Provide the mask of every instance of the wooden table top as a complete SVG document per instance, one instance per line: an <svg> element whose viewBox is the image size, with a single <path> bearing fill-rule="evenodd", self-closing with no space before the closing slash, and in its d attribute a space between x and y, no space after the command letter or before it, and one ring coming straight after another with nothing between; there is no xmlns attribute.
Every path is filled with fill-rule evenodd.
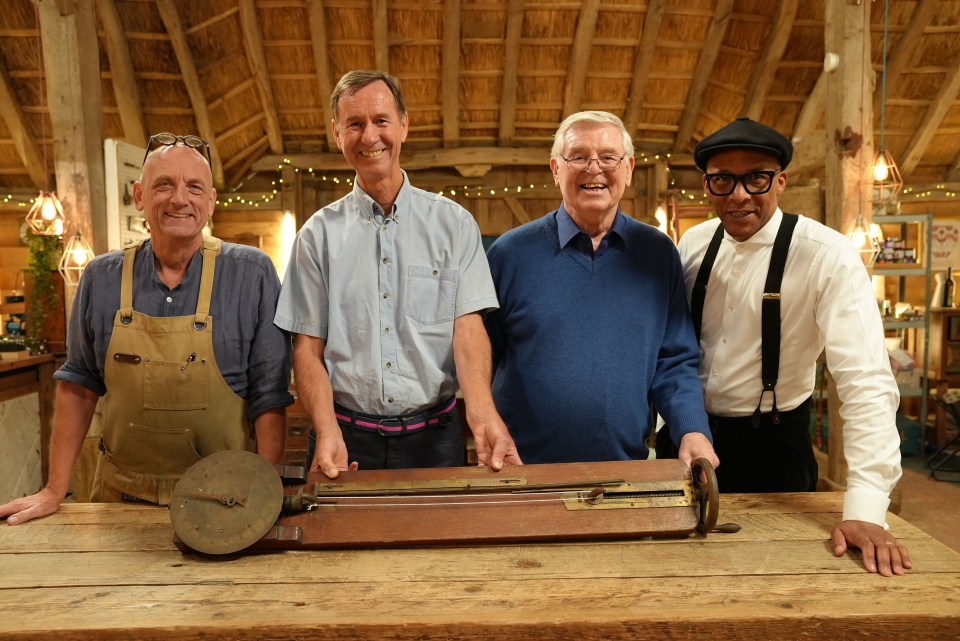
<svg viewBox="0 0 960 641"><path fill-rule="evenodd" d="M688 538L584 543L558 543L442 548L278 552L213 559L182 553L174 547L167 510L129 505L67 504L52 517L21 526L0 525L0 639L102 640L115 639L241 640L372 639L690 639L718 641L752 639L960 639L960 555L894 515L888 516L893 533L910 547L915 569L904 576L887 578L865 572L855 554L835 558L828 537L841 509L841 493L722 496L720 522L738 522L741 532Z"/></svg>

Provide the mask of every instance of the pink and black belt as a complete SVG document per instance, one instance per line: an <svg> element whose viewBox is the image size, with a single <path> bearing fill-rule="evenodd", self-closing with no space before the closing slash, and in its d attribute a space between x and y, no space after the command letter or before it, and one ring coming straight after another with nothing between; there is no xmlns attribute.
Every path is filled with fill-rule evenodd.
<svg viewBox="0 0 960 641"><path fill-rule="evenodd" d="M439 427L449 424L453 418L451 413L456 407L456 398L452 397L422 412L413 414L397 416L381 416L369 415L353 411L339 405L335 404L335 415L340 425L350 425L361 430L379 433L383 436L401 436L418 432L429 427Z"/></svg>

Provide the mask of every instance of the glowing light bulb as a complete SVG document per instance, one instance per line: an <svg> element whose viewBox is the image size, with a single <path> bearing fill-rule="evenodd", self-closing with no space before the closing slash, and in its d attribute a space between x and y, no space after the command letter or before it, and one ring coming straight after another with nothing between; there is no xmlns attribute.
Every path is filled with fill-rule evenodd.
<svg viewBox="0 0 960 641"><path fill-rule="evenodd" d="M890 173L889 168L881 154L878 158L873 168L874 178L876 181L881 182L887 179Z"/></svg>
<svg viewBox="0 0 960 641"><path fill-rule="evenodd" d="M43 202L41 206L41 215L43 219L49 221L54 219L56 215L56 208L51 198L44 198Z"/></svg>

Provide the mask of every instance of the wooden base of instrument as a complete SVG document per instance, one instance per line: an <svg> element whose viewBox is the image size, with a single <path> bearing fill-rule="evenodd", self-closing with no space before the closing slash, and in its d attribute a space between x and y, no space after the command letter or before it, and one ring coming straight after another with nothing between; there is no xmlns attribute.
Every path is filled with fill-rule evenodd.
<svg viewBox="0 0 960 641"><path fill-rule="evenodd" d="M700 458L692 469L679 460L660 460L548 464L507 467L498 472L486 467L345 471L334 481L317 472L301 476L302 485L285 487L282 512L270 498L272 514L280 512L273 526L251 544L234 547L207 536L200 551L217 554L246 550L354 548L619 539L652 536L685 536L695 532L708 533L716 522L719 501L715 473L708 462ZM241 484L233 489L229 502L222 488L216 498L183 491L184 497L170 508L186 510L174 520L175 532L208 532L229 520L242 527L244 510L254 511L255 488L245 490ZM189 519L189 509L202 510L203 517ZM177 546L190 549L177 535ZM270 523L258 514L258 523ZM208 479L205 485L217 485Z"/></svg>
<svg viewBox="0 0 960 641"><path fill-rule="evenodd" d="M499 472L483 467L363 471L344 473L334 482L317 473L308 475L307 486L318 483L324 491L323 505L305 513L281 517L275 527L251 547L255 549L296 549L499 543L562 540L594 540L651 536L679 536L693 533L700 523L701 505L693 485L690 468L678 460L636 461L529 465L505 468ZM639 496L618 507L611 496L619 489L675 496ZM359 498L357 492L382 485L401 489L397 494ZM625 481L625 487L611 486L597 502L590 502L589 494L604 481ZM438 494L429 491L432 484L454 488L472 482L481 486ZM426 495L408 494L403 490L421 483ZM571 490L524 490L528 487L565 486ZM502 487L480 485L503 480Z"/></svg>

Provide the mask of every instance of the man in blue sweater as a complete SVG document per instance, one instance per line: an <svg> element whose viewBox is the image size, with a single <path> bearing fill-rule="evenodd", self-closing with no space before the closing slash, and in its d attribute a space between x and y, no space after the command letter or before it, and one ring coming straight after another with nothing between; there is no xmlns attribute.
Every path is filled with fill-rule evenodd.
<svg viewBox="0 0 960 641"><path fill-rule="evenodd" d="M501 236L487 253L501 307L486 316L495 360L493 391L497 409L508 426L522 459L528 463L639 459L648 458L646 439L651 428L651 402L670 425L670 435L679 447L679 458L688 464L702 456L717 466L698 378L699 353L688 309L681 263L672 241L658 230L623 215L618 203L632 176L635 161L632 140L619 118L606 112L587 111L568 116L557 131L549 165L564 200L558 210Z"/></svg>

